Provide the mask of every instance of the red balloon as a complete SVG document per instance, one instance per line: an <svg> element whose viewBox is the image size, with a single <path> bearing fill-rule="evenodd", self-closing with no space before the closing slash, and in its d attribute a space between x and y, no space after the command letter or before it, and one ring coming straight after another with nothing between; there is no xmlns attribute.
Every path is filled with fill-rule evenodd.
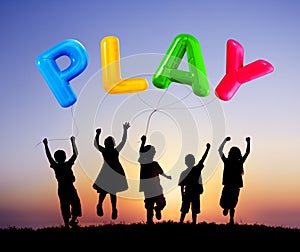
<svg viewBox="0 0 300 252"><path fill-rule="evenodd" d="M227 101L231 99L237 91L241 85L252 80L260 77L272 72L274 69L272 65L268 62L264 60L258 60L243 66L244 50L242 46L238 42L234 40L228 40L227 43L226 69L226 74L220 82L215 90L216 96L222 100Z"/></svg>

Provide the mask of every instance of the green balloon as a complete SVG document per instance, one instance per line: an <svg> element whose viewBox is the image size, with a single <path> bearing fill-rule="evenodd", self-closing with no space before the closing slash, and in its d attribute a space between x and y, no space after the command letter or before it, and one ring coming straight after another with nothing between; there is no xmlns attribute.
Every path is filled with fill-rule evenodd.
<svg viewBox="0 0 300 252"><path fill-rule="evenodd" d="M152 78L152 81L155 87L163 89L167 88L172 82L183 84L187 84L191 86L194 93L198 96L204 97L209 95L210 90L208 81L204 62L199 42L196 38L189 34L178 34L175 38L170 46ZM189 70L189 72L182 70L178 70L178 66L179 66L185 53L186 51Z"/></svg>

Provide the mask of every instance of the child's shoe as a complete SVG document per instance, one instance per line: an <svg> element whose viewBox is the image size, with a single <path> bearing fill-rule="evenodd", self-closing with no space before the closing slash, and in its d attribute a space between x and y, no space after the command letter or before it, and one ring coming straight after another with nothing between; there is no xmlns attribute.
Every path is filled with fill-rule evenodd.
<svg viewBox="0 0 300 252"><path fill-rule="evenodd" d="M72 228L76 228L79 227L78 222L78 220L76 219L71 219L71 222L70 220L69 224Z"/></svg>

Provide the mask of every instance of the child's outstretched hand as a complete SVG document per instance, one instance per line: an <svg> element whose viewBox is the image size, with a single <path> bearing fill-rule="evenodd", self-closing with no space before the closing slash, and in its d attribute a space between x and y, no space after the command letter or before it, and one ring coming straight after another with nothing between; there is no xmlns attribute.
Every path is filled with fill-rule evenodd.
<svg viewBox="0 0 300 252"><path fill-rule="evenodd" d="M126 130L130 127L130 126L129 122L125 122L123 125L123 129Z"/></svg>
<svg viewBox="0 0 300 252"><path fill-rule="evenodd" d="M206 146L208 150L211 146L210 143L207 143Z"/></svg>
<svg viewBox="0 0 300 252"><path fill-rule="evenodd" d="M146 135L144 135L141 137L141 141L145 142L146 140Z"/></svg>
<svg viewBox="0 0 300 252"><path fill-rule="evenodd" d="M225 137L227 138L224 140L229 141L231 140L231 137L227 136L229 137Z"/></svg>
<svg viewBox="0 0 300 252"><path fill-rule="evenodd" d="M97 128L96 130L96 134L100 134L101 132L101 128Z"/></svg>
<svg viewBox="0 0 300 252"><path fill-rule="evenodd" d="M75 137L73 136L71 136L70 139L72 142L75 142Z"/></svg>
<svg viewBox="0 0 300 252"><path fill-rule="evenodd" d="M43 142L45 145L49 143L48 142L47 138L45 138L44 137Z"/></svg>
<svg viewBox="0 0 300 252"><path fill-rule="evenodd" d="M249 142L250 142L250 137L246 137L246 141Z"/></svg>
<svg viewBox="0 0 300 252"><path fill-rule="evenodd" d="M171 175L166 175L166 179L167 178L171 180L172 179Z"/></svg>

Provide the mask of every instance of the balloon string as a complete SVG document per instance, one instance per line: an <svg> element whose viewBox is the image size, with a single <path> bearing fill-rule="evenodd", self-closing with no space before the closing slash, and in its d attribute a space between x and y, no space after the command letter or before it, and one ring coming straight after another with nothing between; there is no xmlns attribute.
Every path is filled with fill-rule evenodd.
<svg viewBox="0 0 300 252"><path fill-rule="evenodd" d="M183 101L190 96L193 92L191 90L188 94L178 100L174 102L172 102L168 104L164 105L166 106L161 107L161 109L164 109L169 107L173 105Z"/></svg>
<svg viewBox="0 0 300 252"><path fill-rule="evenodd" d="M160 103L162 99L165 95L168 90L169 87L167 87L159 99L156 107L158 108L160 105Z"/></svg>
<svg viewBox="0 0 300 252"><path fill-rule="evenodd" d="M149 127L150 121L151 118L153 114L157 111L159 110L155 109L150 113L150 114L148 118L147 123L145 134L146 135L147 135Z"/></svg>
<svg viewBox="0 0 300 252"><path fill-rule="evenodd" d="M74 116L73 109L73 105L71 108L71 113L74 126L75 124L76 131L75 138L77 137L79 133L77 124L76 123ZM48 139L47 138L48 142L53 141L63 141L70 140L70 138L51 138L53 139ZM34 147L35 148L44 142L41 141L37 143Z"/></svg>
<svg viewBox="0 0 300 252"><path fill-rule="evenodd" d="M217 98L215 98L211 100L205 103L205 104L193 106L188 107L189 110L202 108L207 105L208 105L213 102L217 100ZM167 111L168 110L178 110L187 109L188 108L183 107L184 108L178 107L174 107L170 108L166 106L164 107L163 108L162 106L161 111L162 109Z"/></svg>
<svg viewBox="0 0 300 252"><path fill-rule="evenodd" d="M161 101L164 96L168 90L168 88L166 88L162 95L160 97L157 103L157 104L156 108L153 108L153 110L150 114L147 120L145 135L147 135L150 123L150 120L153 114L158 111L160 104Z"/></svg>
<svg viewBox="0 0 300 252"><path fill-rule="evenodd" d="M73 109L73 105L71 108L72 119L74 126L75 124L76 134L73 136L76 138L78 136L79 132L77 124L75 119Z"/></svg>

